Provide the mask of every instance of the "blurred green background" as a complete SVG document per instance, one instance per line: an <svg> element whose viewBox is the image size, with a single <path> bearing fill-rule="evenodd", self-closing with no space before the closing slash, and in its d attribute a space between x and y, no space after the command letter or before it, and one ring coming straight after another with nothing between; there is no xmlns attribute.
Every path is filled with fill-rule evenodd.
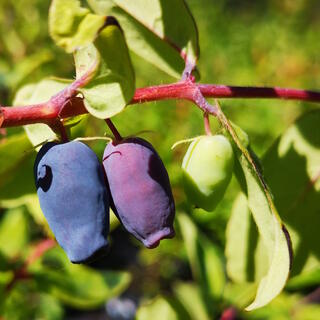
<svg viewBox="0 0 320 320"><path fill-rule="evenodd" d="M58 267L50 265L50 252L47 258L49 267L34 271L35 280L20 281L9 290L5 289L15 267L1 268L0 285L1 293L0 314L5 319L125 319L125 314L133 314L135 309L151 300L150 304L138 311L138 319L182 319L217 319L230 304L236 307L245 306L254 295L254 284L234 284L228 280L222 298L210 301L201 282L211 282L196 272L197 268L185 245L186 241L181 225L176 225L177 236L173 239L163 241L159 248L152 250L144 249L113 220L111 237L111 250L106 260L93 266L95 270L102 269L95 276L103 274L101 296L95 300L90 295L99 285L99 279L95 279L94 285L83 288L87 284L71 283L72 290L59 292L56 281L61 269L66 275L81 276L90 270L70 269L61 252L51 253L59 263ZM278 86L312 89L320 89L320 2L316 0L262 0L258 1L242 0L187 0L198 27L201 53L198 66L201 76L201 82L227 85ZM226 227L234 200L240 189L234 178L224 199L213 213L193 209L186 201L181 185L181 174L180 167L187 145L182 145L171 151L171 147L176 141L204 134L202 112L186 101L164 101L131 106L113 119L122 136L138 134L143 130L149 131L140 134L153 144L164 161L169 173L177 205L177 211L187 213L189 218L184 223L190 227L195 226L195 236L204 250L214 250L212 254L218 261L212 270L214 275L224 274L225 264L224 252L226 240ZM0 0L0 105L11 105L16 91L24 84L34 82L51 75L67 78L74 78L74 63L72 57L56 46L48 35L47 19L50 0ZM281 134L302 114L316 108L316 104L289 101L252 99L220 100L223 109L230 119L248 133L253 150L261 157ZM34 197L25 198L23 189L19 195L5 202L4 192L0 192L1 215L0 228L0 250L5 256L4 261L22 261L32 244L48 234ZM237 311L237 318L273 319L320 319L319 307L312 304L297 309L296 305L319 285L319 271L317 280L286 291L267 307L249 314ZM132 59L135 67L137 87L167 83L175 80L133 54ZM87 116L80 124L72 129L72 136L102 136L107 129L103 121ZM3 141L24 131L21 127L0 131ZM29 160L30 178L16 181L26 190L32 190L32 164ZM106 142L100 141L89 144L101 158ZM114 276L111 272L118 272L119 282L111 283L104 279ZM220 130L214 118L211 122L213 131ZM68 295L80 295L79 301L75 303ZM0 188L5 188L5 175L1 175ZM91 298L95 302L89 306L84 303ZM100 301L100 297L105 297L106 304ZM320 126L315 133L319 136Z"/></svg>

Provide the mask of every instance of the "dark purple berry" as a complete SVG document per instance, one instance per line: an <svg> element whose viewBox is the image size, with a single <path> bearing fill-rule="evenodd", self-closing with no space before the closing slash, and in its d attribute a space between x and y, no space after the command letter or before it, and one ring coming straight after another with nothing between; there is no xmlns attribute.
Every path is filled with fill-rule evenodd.
<svg viewBox="0 0 320 320"><path fill-rule="evenodd" d="M114 211L119 218L126 229L144 244L148 248L155 248L163 238L170 238L174 236L173 222L175 213L175 206L168 175L163 163L159 156L151 144L140 138L128 138L118 142L110 142L106 147L103 158L103 162L113 202Z"/></svg>

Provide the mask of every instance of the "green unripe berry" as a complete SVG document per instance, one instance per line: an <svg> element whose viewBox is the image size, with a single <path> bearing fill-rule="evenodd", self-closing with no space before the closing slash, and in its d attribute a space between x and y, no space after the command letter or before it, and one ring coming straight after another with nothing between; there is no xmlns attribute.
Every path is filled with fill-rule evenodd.
<svg viewBox="0 0 320 320"><path fill-rule="evenodd" d="M230 142L224 135L215 135L213 136L201 136L199 137L191 143L183 160L182 166L183 170L183 186L189 202L204 210L211 211L214 209L221 200L231 179L233 170L234 160L233 150Z"/></svg>

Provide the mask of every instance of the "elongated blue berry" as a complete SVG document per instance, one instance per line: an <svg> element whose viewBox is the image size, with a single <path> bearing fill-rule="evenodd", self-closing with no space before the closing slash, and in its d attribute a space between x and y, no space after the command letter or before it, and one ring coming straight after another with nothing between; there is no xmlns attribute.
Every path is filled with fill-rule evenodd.
<svg viewBox="0 0 320 320"><path fill-rule="evenodd" d="M35 161L34 170L36 185L41 208L59 244L65 251L72 263L80 263L89 261L95 258L105 251L108 244L107 238L109 227L109 203L106 186L104 180L103 169L95 153L87 146L80 142L71 141L67 143L59 144L51 142L44 145L39 152Z"/></svg>

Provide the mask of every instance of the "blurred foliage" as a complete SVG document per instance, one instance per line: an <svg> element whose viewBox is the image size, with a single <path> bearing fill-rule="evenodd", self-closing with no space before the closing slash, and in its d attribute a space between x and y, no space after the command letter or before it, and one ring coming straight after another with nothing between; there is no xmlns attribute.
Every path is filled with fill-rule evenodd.
<svg viewBox="0 0 320 320"><path fill-rule="evenodd" d="M239 210L240 201L237 197L240 189L235 178L231 183L223 200L213 212L207 213L188 204L181 188L181 162L187 146L180 146L171 151L171 146L177 141L204 133L202 113L186 101L166 101L131 106L113 119L122 136L142 133L157 149L168 170L177 204L179 221L176 225L177 236L173 239L163 241L156 250L144 249L120 227L115 227L110 235L111 246L109 254L105 259L90 266L71 266L60 249L53 249L29 267L35 277L16 282L10 287L15 271L23 264L34 243L47 236L48 230L34 195L32 171L34 152L21 127L1 131L0 152L0 314L5 319L58 319L71 318L79 314L78 309L98 308L99 313L105 313L104 302L111 297L123 294L141 305L136 319L166 319L217 319L231 305L240 310L253 300L256 289L255 276L259 278L261 264L255 264L256 268L247 279L239 270L252 267L255 261L264 261L256 238L256 230L246 218L246 206ZM202 82L235 85L258 85L296 87L312 89L320 88L320 2L316 0L277 1L273 0L250 1L222 0L187 0L198 27L201 51L198 66ZM276 197L286 190L309 182L310 176L320 165L315 159L319 152L319 125L303 126L300 133L292 132L294 142L286 141L281 146L287 146L287 154L277 154L279 140L274 142L301 114L316 108L315 104L294 101L234 99L221 101L222 108L231 120L248 133L253 150L260 156L267 152L263 163L267 180L274 191L275 201L284 204L279 206L280 216L291 226L300 262L293 267L293 273L285 291L265 308L249 313L238 312L238 319L280 319L315 320L320 318L320 306L308 303L310 292L320 285L319 264L314 262L319 258L319 222L316 215L319 211L319 182L314 187L311 194L294 208L294 216L290 217L287 203ZM54 45L48 34L48 16L49 0L0 0L0 104L11 105L15 94L22 85L36 82L45 77L56 76L70 79L75 76L73 58ZM249 253L249 266L240 266L235 277L223 279L226 260L220 255L225 249L227 223L232 212L238 211L237 220L243 218L235 228L239 237L233 240L240 246L235 252L241 261L247 249ZM131 52L136 75L136 87L170 82L175 80ZM87 136L103 136L107 129L103 122L87 115L79 124L71 128L72 137ZM105 145L104 140L88 143L101 159ZM310 255L310 273L300 274L305 262ZM212 119L212 131L219 132L218 123ZM252 242L243 242L242 231ZM88 319L95 319L96 314L88 313Z"/></svg>

